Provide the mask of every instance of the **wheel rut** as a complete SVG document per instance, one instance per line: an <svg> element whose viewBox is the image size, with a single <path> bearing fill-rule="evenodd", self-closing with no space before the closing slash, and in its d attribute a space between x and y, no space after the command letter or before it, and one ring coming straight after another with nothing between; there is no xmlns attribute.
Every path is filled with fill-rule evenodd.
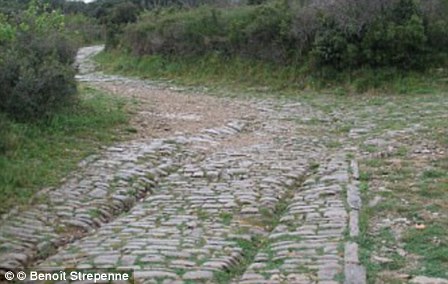
<svg viewBox="0 0 448 284"><path fill-rule="evenodd" d="M24 210L4 216L0 229L1 250L0 269L6 271L30 266L43 269L102 269L111 268L134 269L136 283L338 283L344 280L344 241L349 219L346 199L347 189L350 182L350 169L346 153L327 148L324 128L318 131L305 122L311 119L326 119L323 115L305 104L270 100L230 101L213 99L215 104L229 109L228 117L220 115L213 123L211 116L204 120L202 129L196 127L182 133L169 133L163 137L143 137L107 148L101 153L82 162L78 171L67 178L60 187L42 191L37 194L35 204ZM121 83L120 91L126 87L149 97L156 87L145 81L95 73L93 63L88 59L102 48L93 47L80 51L79 80L106 89ZM164 115L173 121L186 115ZM172 100L183 94L169 92ZM187 119L201 116L192 114ZM196 94L198 101L204 95Z"/></svg>

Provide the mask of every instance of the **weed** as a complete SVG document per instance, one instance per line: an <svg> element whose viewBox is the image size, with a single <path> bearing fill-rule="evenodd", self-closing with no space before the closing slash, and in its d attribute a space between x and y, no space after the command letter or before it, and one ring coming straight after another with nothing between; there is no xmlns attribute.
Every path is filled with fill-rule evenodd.
<svg viewBox="0 0 448 284"><path fill-rule="evenodd" d="M254 258L258 251L264 244L264 240L258 236L254 236L251 240L239 239L231 239L236 242L237 246L242 249L242 254L243 258L241 259L239 264L231 267L226 271L221 271L215 272L214 277L214 282L219 283L230 283L231 280L240 276L245 272L247 267L252 263Z"/></svg>
<svg viewBox="0 0 448 284"><path fill-rule="evenodd" d="M88 212L89 216L92 218L97 218L101 217L101 211L98 209L90 209Z"/></svg>
<svg viewBox="0 0 448 284"><path fill-rule="evenodd" d="M413 229L407 232L403 239L406 244L405 249L411 252L423 256L422 266L415 272L438 277L447 277L448 265L448 239L446 235L446 228L436 224L434 225L430 225L424 230Z"/></svg>
<svg viewBox="0 0 448 284"><path fill-rule="evenodd" d="M222 223L228 226L231 222L233 218L233 214L230 212L221 212L219 216L222 221Z"/></svg>
<svg viewBox="0 0 448 284"><path fill-rule="evenodd" d="M210 214L205 210L201 208L198 208L196 211L196 215L198 216L199 220L203 221L208 219L210 218Z"/></svg>

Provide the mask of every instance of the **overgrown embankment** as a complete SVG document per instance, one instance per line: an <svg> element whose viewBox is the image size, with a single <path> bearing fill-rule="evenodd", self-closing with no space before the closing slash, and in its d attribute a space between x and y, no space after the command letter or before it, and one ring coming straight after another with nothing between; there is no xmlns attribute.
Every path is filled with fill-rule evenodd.
<svg viewBox="0 0 448 284"><path fill-rule="evenodd" d="M421 2L410 0L382 1L362 1L340 0L331 2L296 3L272 2L256 6L242 6L230 8L203 7L191 9L180 9L174 8L144 12L137 22L125 26L108 44L108 49L116 48L123 54L137 57L128 63L123 60L115 66L115 70L137 69L141 75L161 77L180 77L195 80L195 76L205 78L198 81L235 79L239 82L262 83L276 87L296 86L301 88L346 83L358 92L393 84L404 79L414 81L424 74L426 78L444 78L435 69L446 66L447 59L446 48L448 36L447 21L444 16L448 10L448 6L444 1L434 0Z"/></svg>

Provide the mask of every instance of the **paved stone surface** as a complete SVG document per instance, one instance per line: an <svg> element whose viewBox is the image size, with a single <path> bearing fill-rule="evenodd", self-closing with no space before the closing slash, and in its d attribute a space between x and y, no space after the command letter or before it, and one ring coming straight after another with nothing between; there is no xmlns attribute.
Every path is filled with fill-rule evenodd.
<svg viewBox="0 0 448 284"><path fill-rule="evenodd" d="M347 165L344 155L333 155L324 160L317 172L306 179L300 188L296 188L285 212L272 232L268 236L269 244L255 256L254 261L241 278L240 283L311 283L327 281L333 281L343 271L343 259L340 254L339 245L343 240L343 233L347 225L347 215L343 199L344 188L348 182Z"/></svg>
<svg viewBox="0 0 448 284"><path fill-rule="evenodd" d="M326 129L318 129L306 123L313 120L323 121L325 125L331 125L331 120L306 104L267 100L255 100L251 103L256 112L256 118L231 120L218 127L206 128L194 134L172 136L161 139L138 140L116 145L81 163L80 170L70 176L60 187L38 193L46 200L20 212L10 212L0 225L0 270L16 269L28 265L49 268L133 268L140 283L340 283L345 271L360 271L351 269L351 265L359 265L356 244L345 244L344 232L349 231L351 235L357 235L357 213L361 205L356 185L357 173L356 163L347 159L347 151L328 148ZM88 60L89 55L99 51L101 47L94 47L80 52L79 80L107 84L121 79L131 87L137 84L141 87L141 81L93 73L94 67ZM353 135L364 133L358 129Z"/></svg>

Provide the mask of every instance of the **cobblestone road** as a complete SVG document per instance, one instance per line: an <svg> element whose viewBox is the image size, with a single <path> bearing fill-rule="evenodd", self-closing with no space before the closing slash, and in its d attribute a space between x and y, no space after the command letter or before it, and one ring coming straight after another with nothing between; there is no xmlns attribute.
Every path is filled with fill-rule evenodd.
<svg viewBox="0 0 448 284"><path fill-rule="evenodd" d="M348 236L357 237L357 212L361 206L357 185L357 163L349 159L349 149L336 150L326 146L327 127L331 127L331 120L305 104L270 100L252 100L248 112L254 114L250 118L242 113L217 126L204 128L198 132L153 139L142 139L116 145L107 149L99 155L83 161L79 170L71 176L58 188L39 192L40 201L26 210L5 215L0 226L0 268L3 272L24 267L61 268L132 268L139 283L364 283L364 269L358 265L357 244L346 241ZM155 88L146 82L96 73L89 57L99 51L99 46L81 50L78 79L92 84L105 86L119 82L130 88ZM321 120L320 128L305 122L311 120Z"/></svg>

